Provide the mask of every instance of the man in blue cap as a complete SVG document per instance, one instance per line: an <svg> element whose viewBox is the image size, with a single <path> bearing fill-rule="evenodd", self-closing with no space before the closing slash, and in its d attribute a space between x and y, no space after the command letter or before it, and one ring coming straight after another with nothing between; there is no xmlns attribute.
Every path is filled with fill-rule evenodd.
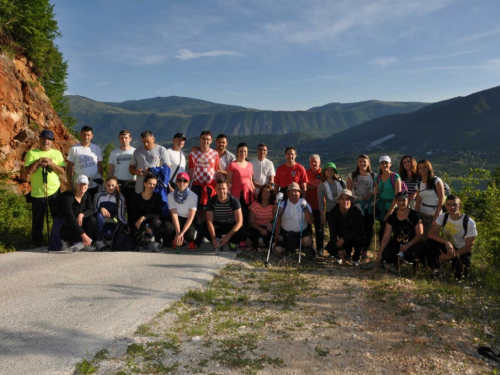
<svg viewBox="0 0 500 375"><path fill-rule="evenodd" d="M60 151L52 148L54 137L54 133L50 130L43 130L40 135L39 142L39 148L28 151L25 160L25 170L31 177L32 217L32 238L36 246L39 247L43 245L43 233L44 219L46 211L48 205L53 217L57 212L57 208L54 204L57 197L60 192L60 176L64 176L65 172L65 165L64 158Z"/></svg>

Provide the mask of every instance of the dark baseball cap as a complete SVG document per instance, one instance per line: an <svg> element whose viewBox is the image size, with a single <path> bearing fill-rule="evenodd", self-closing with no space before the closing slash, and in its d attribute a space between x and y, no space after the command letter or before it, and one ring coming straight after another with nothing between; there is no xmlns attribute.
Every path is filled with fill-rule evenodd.
<svg viewBox="0 0 500 375"><path fill-rule="evenodd" d="M181 138L185 140L188 138L182 133L176 133L173 138L173 139L177 138Z"/></svg>
<svg viewBox="0 0 500 375"><path fill-rule="evenodd" d="M54 139L54 135L53 131L49 130L43 130L40 135L40 137L44 137L53 141Z"/></svg>

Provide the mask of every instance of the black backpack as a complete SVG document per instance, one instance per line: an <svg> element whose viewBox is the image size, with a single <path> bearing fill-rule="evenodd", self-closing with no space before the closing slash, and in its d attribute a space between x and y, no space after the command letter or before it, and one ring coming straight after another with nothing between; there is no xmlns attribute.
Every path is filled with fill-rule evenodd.
<svg viewBox="0 0 500 375"><path fill-rule="evenodd" d="M464 239L466 238L468 226L469 221L469 217L465 214L464 213L463 219ZM449 213L445 213L444 215L442 228L444 229L449 217Z"/></svg>
<svg viewBox="0 0 500 375"><path fill-rule="evenodd" d="M120 223L117 226L112 236L111 251L138 251L138 246L135 245L134 240L132 233L129 228L129 233L124 232L127 230L128 226Z"/></svg>

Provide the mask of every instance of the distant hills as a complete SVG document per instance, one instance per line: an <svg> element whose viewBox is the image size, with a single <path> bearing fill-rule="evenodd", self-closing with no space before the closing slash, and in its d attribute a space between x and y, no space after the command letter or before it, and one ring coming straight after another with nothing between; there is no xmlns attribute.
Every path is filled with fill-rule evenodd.
<svg viewBox="0 0 500 375"><path fill-rule="evenodd" d="M433 155L446 154L451 155L461 152L472 151L478 153L499 155L500 146L499 142L500 134L500 86L475 93L465 97L458 97L429 105L412 113L391 115L371 120L322 140L315 140L304 143L301 147L308 148L313 147L319 151L328 151L333 149L338 156L344 153L359 153L380 152L387 150L419 155Z"/></svg>
<svg viewBox="0 0 500 375"><path fill-rule="evenodd" d="M306 133L310 137L326 137L350 128L377 117L397 113L407 113L425 107L428 103L414 103L371 101L356 103L332 103L335 109L329 110L326 106L312 108L307 111L265 111L221 104L195 99L172 96L114 103L99 102L80 96L70 95L68 99L70 114L78 120L77 129L87 125L94 127L96 143L105 144L116 141L118 132L124 128L130 129L137 141L140 131L147 129L153 131L158 141L168 143L176 132L183 132L189 137L197 137L202 130L209 129L215 134L224 133L230 136L248 136L265 133L267 140L274 135L283 135L293 133Z"/></svg>

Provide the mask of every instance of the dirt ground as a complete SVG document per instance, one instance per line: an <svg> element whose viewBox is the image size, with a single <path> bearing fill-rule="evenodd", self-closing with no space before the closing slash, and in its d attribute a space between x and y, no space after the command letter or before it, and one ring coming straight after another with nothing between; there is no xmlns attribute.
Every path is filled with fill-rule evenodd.
<svg viewBox="0 0 500 375"><path fill-rule="evenodd" d="M183 300L161 313L147 325L140 326L134 336L117 342L96 355L94 360L85 360L77 366L77 373L89 373L89 368L100 374L162 373L185 374L399 374L485 374L496 373L495 362L489 363L477 354L477 347L484 340L475 336L477 328L469 317L458 318L454 311L455 297L446 294L448 289L439 294L432 285L427 289L425 280L417 287L418 277L395 276L379 268L369 271L364 271L349 264L338 265L326 257L319 258L313 263L304 262L299 272L295 266L295 259L273 260L274 266L265 269L259 257L244 256L248 259L237 259L201 291L188 291Z"/></svg>

